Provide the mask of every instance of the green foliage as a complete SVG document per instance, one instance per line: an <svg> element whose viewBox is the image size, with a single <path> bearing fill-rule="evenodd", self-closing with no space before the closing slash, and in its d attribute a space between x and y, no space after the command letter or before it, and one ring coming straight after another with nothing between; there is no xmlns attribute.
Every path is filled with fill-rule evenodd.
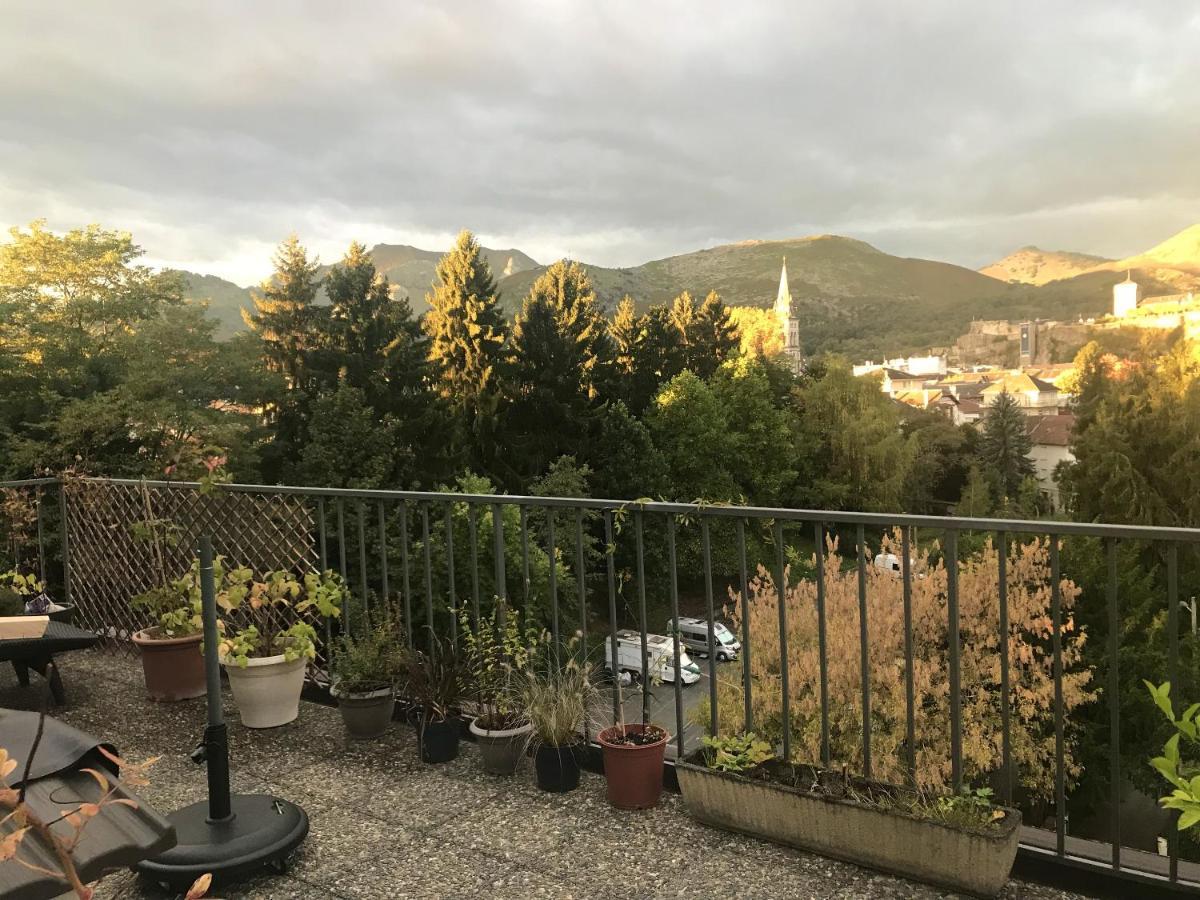
<svg viewBox="0 0 1200 900"><path fill-rule="evenodd" d="M374 624L370 624L352 634L342 634L334 644L331 661L335 687L342 694L364 693L399 686L406 669L406 650L403 633L396 618L389 615Z"/></svg>
<svg viewBox="0 0 1200 900"><path fill-rule="evenodd" d="M294 233L280 245L274 257L275 272L252 297L253 312L242 311L246 324L261 341L263 355L269 369L282 374L290 388L302 390L308 388L307 355L317 342L318 320L325 312L314 305L320 284L318 260L310 257Z"/></svg>
<svg viewBox="0 0 1200 900"><path fill-rule="evenodd" d="M514 687L527 670L536 664L548 641L549 634L530 625L522 629L515 615L497 605L489 615L485 616L475 625L466 609L459 613L459 638L466 677L466 693L479 704L484 729L495 730L514 727L520 723L523 715L517 703L518 695Z"/></svg>
<svg viewBox="0 0 1200 900"><path fill-rule="evenodd" d="M1186 741L1188 747L1194 750L1200 743L1200 722L1196 719L1200 710L1200 703L1192 704L1177 718L1170 696L1171 685L1167 681L1157 687L1147 680L1145 684L1155 704L1175 729L1175 733L1165 743L1162 755L1152 759L1150 764L1174 789L1170 795L1160 798L1160 804L1165 808L1180 811L1176 829L1183 831L1200 824L1200 766L1194 758L1186 759L1180 749L1181 739Z"/></svg>
<svg viewBox="0 0 1200 900"><path fill-rule="evenodd" d="M703 740L705 764L710 768L728 772L742 772L754 768L775 757L773 749L769 743L758 738L753 732L722 736L705 735Z"/></svg>
<svg viewBox="0 0 1200 900"><path fill-rule="evenodd" d="M978 452L980 466L993 477L999 498L1016 498L1020 492L1023 479L1035 474L1031 456L1032 444L1027 427L1027 420L1015 398L1005 391L997 396L984 417Z"/></svg>
<svg viewBox="0 0 1200 900"><path fill-rule="evenodd" d="M538 658L537 664L528 667L516 685L516 695L532 726L534 740L545 746L562 747L576 743L579 739L579 729L584 725L590 702L596 693L590 665L576 658L577 642L573 638L564 650L552 652Z"/></svg>
<svg viewBox="0 0 1200 900"><path fill-rule="evenodd" d="M404 680L409 698L420 707L423 721L445 721L463 697L467 674L463 659L451 642L435 635L429 635L430 647L428 651L417 648L409 652L405 657Z"/></svg>

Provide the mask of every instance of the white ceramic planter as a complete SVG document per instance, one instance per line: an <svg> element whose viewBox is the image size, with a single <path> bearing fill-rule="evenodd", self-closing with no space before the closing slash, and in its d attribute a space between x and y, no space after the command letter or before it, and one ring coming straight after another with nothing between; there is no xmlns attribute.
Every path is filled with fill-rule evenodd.
<svg viewBox="0 0 1200 900"><path fill-rule="evenodd" d="M522 760L532 732L532 725L527 723L511 729L497 730L488 730L480 727L477 719L472 719L469 728L471 734L475 736L481 755L482 766L487 773L499 775L513 775Z"/></svg>
<svg viewBox="0 0 1200 900"><path fill-rule="evenodd" d="M282 654L269 657L251 658L244 667L227 661L223 662L243 725L250 728L269 728L289 723L298 717L300 696L303 686L307 661L304 656L290 662Z"/></svg>

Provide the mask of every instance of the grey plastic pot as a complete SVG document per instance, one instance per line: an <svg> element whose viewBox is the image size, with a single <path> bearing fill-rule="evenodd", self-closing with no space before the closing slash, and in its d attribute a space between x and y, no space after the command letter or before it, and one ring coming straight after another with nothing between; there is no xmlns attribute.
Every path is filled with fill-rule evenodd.
<svg viewBox="0 0 1200 900"><path fill-rule="evenodd" d="M525 754L532 728L529 722L513 729L489 730L480 727L478 717L470 722L470 733L475 736L480 752L483 769L490 774L509 776L515 772Z"/></svg>
<svg viewBox="0 0 1200 900"><path fill-rule="evenodd" d="M338 702L338 706L348 735L353 739L370 739L379 737L386 733L392 720L395 704L394 690L388 688L367 692L343 692L335 682L330 689L330 693Z"/></svg>

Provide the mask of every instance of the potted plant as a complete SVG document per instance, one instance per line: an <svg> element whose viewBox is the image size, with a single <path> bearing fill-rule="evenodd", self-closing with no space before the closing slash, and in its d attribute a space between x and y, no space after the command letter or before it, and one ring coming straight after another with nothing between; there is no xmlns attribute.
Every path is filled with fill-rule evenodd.
<svg viewBox="0 0 1200 900"><path fill-rule="evenodd" d="M370 739L384 734L391 723L395 706L396 686L403 673L405 660L402 634L394 618L388 613L380 622L366 627L359 635L343 634L335 645L332 661L333 679L329 692L336 699L348 734L354 739Z"/></svg>
<svg viewBox="0 0 1200 900"><path fill-rule="evenodd" d="M32 574L24 574L18 569L13 569L0 574L0 590L4 593L5 601L0 601L0 609L6 609L5 615L47 615L50 620L71 623L74 618L75 608L73 604L64 605L56 603L47 592L45 583Z"/></svg>
<svg viewBox="0 0 1200 900"><path fill-rule="evenodd" d="M183 576L134 597L130 602L131 608L150 614L158 623L134 633L131 638L140 652L147 692L152 700L169 702L194 698L204 695L206 689L204 656L201 652L202 626L200 610L199 564L197 560ZM222 574L220 563L214 561L214 576L219 579Z"/></svg>
<svg viewBox="0 0 1200 900"><path fill-rule="evenodd" d="M233 630L224 618L219 624L223 635L219 645L219 657L226 670L243 725L252 728L269 728L289 723L297 717L307 662L315 657L316 633L312 625L302 619L291 619L287 612L302 613L314 608L321 616L337 616L346 593L342 579L330 570L319 575L309 571L300 581L287 572L268 573L262 581L254 581L249 568L226 569L216 599L220 608L241 626Z"/></svg>
<svg viewBox="0 0 1200 900"><path fill-rule="evenodd" d="M528 670L521 682L520 696L522 705L532 726L532 738L535 745L535 767L537 786L547 792L564 793L578 787L582 741L579 732L586 718L589 700L594 690L587 667L569 655L565 664L554 658Z"/></svg>
<svg viewBox="0 0 1200 900"><path fill-rule="evenodd" d="M627 724L622 720L600 732L596 738L602 749L608 801L615 807L625 809L647 809L657 805L663 788L663 766L668 733L663 727L648 723L650 692L644 685L641 690L642 700L642 717L639 723ZM620 678L615 681L618 700L618 710L624 708Z"/></svg>
<svg viewBox="0 0 1200 900"><path fill-rule="evenodd" d="M477 628L473 628L469 615L462 610L460 621L460 638L467 675L467 695L475 701L478 713L470 722L470 732L476 738L484 770L495 775L513 775L527 748L532 727L521 705L518 692L513 690L514 680L529 668L544 643L544 636L532 627L522 631L515 615L506 615L502 606L498 606L491 615L480 620Z"/></svg>
<svg viewBox="0 0 1200 900"><path fill-rule="evenodd" d="M705 739L704 748L676 765L680 788L690 814L704 823L978 896L994 897L1003 888L1015 857L1020 823L1019 811L993 805L987 788L948 797L857 778L777 759L770 745L750 734Z"/></svg>
<svg viewBox="0 0 1200 900"><path fill-rule="evenodd" d="M418 735L419 754L423 762L434 764L448 762L458 756L459 726L453 714L462 696L463 672L461 661L455 647L434 635L429 650L414 649L407 654L405 669L406 690L412 703Z"/></svg>

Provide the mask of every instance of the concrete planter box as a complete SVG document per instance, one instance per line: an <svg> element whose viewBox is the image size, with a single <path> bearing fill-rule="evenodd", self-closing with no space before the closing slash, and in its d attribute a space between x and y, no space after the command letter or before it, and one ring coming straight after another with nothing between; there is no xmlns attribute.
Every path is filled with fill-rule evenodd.
<svg viewBox="0 0 1200 900"><path fill-rule="evenodd" d="M1007 881L1017 848L1020 812L1008 808L1001 826L985 831L960 829L894 811L877 809L847 799L806 792L788 786L717 771L688 761L676 764L679 785L690 814L703 823L981 897L996 897Z"/></svg>

